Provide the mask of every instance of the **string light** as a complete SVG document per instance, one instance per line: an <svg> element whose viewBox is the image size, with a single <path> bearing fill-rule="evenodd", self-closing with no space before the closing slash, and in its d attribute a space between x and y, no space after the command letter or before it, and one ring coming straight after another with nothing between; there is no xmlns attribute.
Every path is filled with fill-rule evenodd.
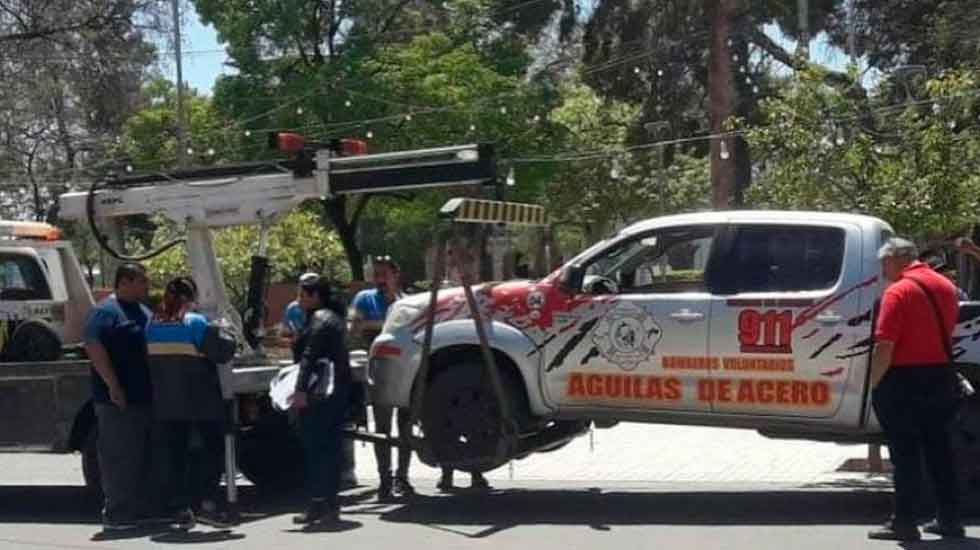
<svg viewBox="0 0 980 550"><path fill-rule="evenodd" d="M727 148L726 142L722 139L720 142L720 149L719 156L721 160L727 160L730 158L730 154Z"/></svg>
<svg viewBox="0 0 980 550"><path fill-rule="evenodd" d="M412 114L406 114L405 117L404 116L406 122L409 122L413 120Z"/></svg>
<svg viewBox="0 0 980 550"><path fill-rule="evenodd" d="M506 115L508 111L506 106L502 106L501 108L500 106L500 112L502 115Z"/></svg>
<svg viewBox="0 0 980 550"><path fill-rule="evenodd" d="M841 146L845 144L845 139L844 134L842 129L838 128L835 132L835 143L837 146Z"/></svg>
<svg viewBox="0 0 980 550"><path fill-rule="evenodd" d="M353 105L352 104L351 100L347 99L349 100L345 100L344 105L345 107L349 108Z"/></svg>
<svg viewBox="0 0 980 550"><path fill-rule="evenodd" d="M186 153L189 155L193 155L194 153L194 152L193 148L189 147L186 149Z"/></svg>
<svg viewBox="0 0 980 550"><path fill-rule="evenodd" d="M375 136L374 135L373 131L369 130L365 133L366 138L371 139Z"/></svg>
<svg viewBox="0 0 980 550"><path fill-rule="evenodd" d="M303 115L304 111L302 107L297 107L296 112L297 115Z"/></svg>
<svg viewBox="0 0 980 550"><path fill-rule="evenodd" d="M536 115L533 117L533 121L536 123L541 121L541 117L540 115Z"/></svg>
<svg viewBox="0 0 980 550"><path fill-rule="evenodd" d="M132 173L133 171L133 166L129 164L128 163L125 167L125 171L128 173Z"/></svg>
<svg viewBox="0 0 980 550"><path fill-rule="evenodd" d="M470 124L469 128L470 132L475 132L476 130L476 125L474 124Z"/></svg>
<svg viewBox="0 0 980 550"><path fill-rule="evenodd" d="M638 75L642 72L641 71L640 67L636 66L638 67L634 67L634 71L633 72Z"/></svg>
<svg viewBox="0 0 980 550"><path fill-rule="evenodd" d="M213 157L216 153L215 149L213 148L209 148L207 151L207 155Z"/></svg>
<svg viewBox="0 0 980 550"><path fill-rule="evenodd" d="M664 75L664 71L662 69L658 69L657 71L657 75L658 77L662 77Z"/></svg>
<svg viewBox="0 0 980 550"><path fill-rule="evenodd" d="M508 171L505 182L507 186L515 186L516 182L515 171L513 166L511 166Z"/></svg>
<svg viewBox="0 0 980 550"><path fill-rule="evenodd" d="M732 57L732 61L737 63L739 61L739 57L738 54L733 54Z"/></svg>
<svg viewBox="0 0 980 550"><path fill-rule="evenodd" d="M932 104L932 112L936 115L937 115L941 114L942 110L942 106L937 102Z"/></svg>
<svg viewBox="0 0 980 550"><path fill-rule="evenodd" d="M251 130L245 130L244 133L245 137L251 137L252 134Z"/></svg>
<svg viewBox="0 0 980 550"><path fill-rule="evenodd" d="M752 88L752 92L757 95L760 91L759 87L756 85L755 84Z"/></svg>

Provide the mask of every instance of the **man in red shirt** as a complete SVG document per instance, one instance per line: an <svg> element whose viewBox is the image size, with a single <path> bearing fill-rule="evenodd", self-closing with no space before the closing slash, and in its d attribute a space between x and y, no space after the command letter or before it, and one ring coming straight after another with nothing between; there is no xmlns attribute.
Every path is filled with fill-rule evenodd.
<svg viewBox="0 0 980 550"><path fill-rule="evenodd" d="M924 526L926 531L948 537L965 537L959 514L955 473L949 438L946 429L955 411L953 392L955 377L948 351L958 312L958 302L955 285L917 258L916 245L904 239L890 238L879 251L883 275L891 283L882 296L875 332L876 343L871 364L872 404L888 441L890 458L894 466L895 508L891 521L881 529L869 532L869 538L907 541L921 538L915 519L919 516L921 486L920 455L924 455L927 467L935 485L937 508L936 520Z"/></svg>

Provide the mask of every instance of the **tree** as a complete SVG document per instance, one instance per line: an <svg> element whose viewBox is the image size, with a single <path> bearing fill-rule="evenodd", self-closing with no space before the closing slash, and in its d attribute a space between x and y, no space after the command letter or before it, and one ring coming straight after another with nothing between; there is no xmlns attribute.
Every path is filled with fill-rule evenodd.
<svg viewBox="0 0 980 550"><path fill-rule="evenodd" d="M105 156L119 127L134 107L140 80L154 57L154 49L147 37L157 23L155 2L132 0L96 0L64 1L0 0L0 179L17 194L7 216L57 219L55 198L83 168L94 165ZM31 191L25 193L16 191L25 187Z"/></svg>
<svg viewBox="0 0 980 550"><path fill-rule="evenodd" d="M956 71L927 82L924 101L879 104L876 99L856 100L825 84L819 72L804 72L781 93L763 103L766 124L746 130L748 139L760 156L760 173L748 199L754 207L848 211L872 214L889 221L900 232L920 238L948 235L975 224L980 190L980 129L975 122L980 106L971 90L977 87L977 74Z"/></svg>
<svg viewBox="0 0 980 550"><path fill-rule="evenodd" d="M666 131L657 139L721 133L731 118L753 119L757 100L769 93L768 68L775 61L793 70L803 69L807 63L763 32L764 25L775 24L792 37L801 35L793 3L764 1L739 3L728 0L705 0L701 2L679 2L671 0L646 0L626 3L611 1L599 2L592 16L585 25L583 62L591 68L584 75L585 82L605 96L640 105L639 117L634 121L630 139L635 142L650 141L643 125L650 123L665 125ZM748 186L752 172L752 160L744 140L736 137L668 146L664 160L669 165L676 150L702 156L710 153L715 206L725 207ZM839 0L811 0L807 27L809 35L823 29ZM824 75L832 83L847 87L854 83L847 76L827 70Z"/></svg>
<svg viewBox="0 0 980 550"><path fill-rule="evenodd" d="M870 66L887 72L903 65L920 65L937 72L945 68L962 68L975 67L980 49L980 43L977 39L976 30L980 24L980 14L973 0L854 0L851 12L840 6L828 29L835 45L847 47L852 39L855 53L865 58Z"/></svg>
<svg viewBox="0 0 980 550"><path fill-rule="evenodd" d="M546 188L545 203L558 226L577 226L585 232L587 241L594 242L612 230L646 217L704 208L709 205L710 185L707 162L679 153L668 166L663 163L664 148L642 149L627 153L629 134L640 107L612 100L604 100L586 85L570 81L561 88L563 103L551 114L551 121L567 132L566 142L571 150L601 150L598 154L582 159L559 163L553 179Z"/></svg>
<svg viewBox="0 0 980 550"><path fill-rule="evenodd" d="M457 0L440 4L405 0L369 0L355 2L297 0L285 3L259 0L237 8L215 0L198 0L197 6L205 21L215 24L240 73L222 78L215 87L215 102L224 114L269 128L292 128L320 138L369 136L372 151L380 151L484 139L495 140L503 154L513 151L532 151L532 143L545 143L528 124L532 108L545 100L543 94L535 94L523 77L530 60L525 52L528 43L501 22L502 10L513 5L475 0ZM356 279L363 278L363 257L357 231L372 199L369 194L351 198L340 196L323 201L323 216L337 231ZM500 11L493 11L494 4L504 4ZM503 32L487 32L488 28L499 28Z"/></svg>
<svg viewBox="0 0 980 550"><path fill-rule="evenodd" d="M268 244L268 256L271 268L270 281L295 281L302 272L315 271L335 281L345 282L350 280L350 272L344 260L342 247L336 235L317 224L317 213L306 207L288 214L270 228ZM254 248L259 230L257 226L238 226L217 230L214 234L216 252L230 300L240 313L244 313L248 292L247 287ZM177 275L185 275L190 272L184 247L175 247L145 263L156 281L165 281ZM168 230L156 232L155 240L157 244L167 241L179 233L179 229L169 224L162 224Z"/></svg>

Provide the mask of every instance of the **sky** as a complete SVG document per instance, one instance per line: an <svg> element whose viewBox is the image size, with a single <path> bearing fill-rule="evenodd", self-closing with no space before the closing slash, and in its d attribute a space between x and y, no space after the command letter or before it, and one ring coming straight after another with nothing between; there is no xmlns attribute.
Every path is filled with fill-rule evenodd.
<svg viewBox="0 0 980 550"><path fill-rule="evenodd" d="M209 95L217 77L231 69L222 65L227 58L223 47L218 42L216 31L209 25L203 25L191 2L187 2L188 10L182 19L183 25L183 66L184 80L192 87L205 94ZM811 60L837 70L844 70L849 58L842 51L827 44L825 36L817 36L811 45ZM795 50L795 43L783 37L776 27L769 25L765 31L790 51ZM175 80L176 70L175 65L171 59L169 65L164 68L171 79ZM869 79L866 75L865 86L869 84Z"/></svg>

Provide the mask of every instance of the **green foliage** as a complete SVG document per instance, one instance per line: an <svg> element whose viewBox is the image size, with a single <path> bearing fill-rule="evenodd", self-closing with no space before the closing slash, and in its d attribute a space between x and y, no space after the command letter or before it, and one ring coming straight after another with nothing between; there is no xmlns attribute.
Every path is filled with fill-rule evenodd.
<svg viewBox="0 0 980 550"><path fill-rule="evenodd" d="M192 150L178 152L178 127L175 84L158 77L143 86L143 96L146 106L127 120L124 126L124 138L119 151L131 159L135 170L158 170L171 168L181 155L187 164L200 166L226 161L234 157L234 151L240 139L239 134L226 131L224 119L209 98L199 95L193 90L184 95L184 109L187 119L185 146Z"/></svg>
<svg viewBox="0 0 980 550"><path fill-rule="evenodd" d="M646 217L707 208L710 186L707 161L680 154L674 157L674 162L664 168L661 148L652 148L627 152L609 157L592 158L560 164L542 199L558 224L577 225L585 230L589 240L595 240L611 230ZM563 103L552 113L551 120L565 131L568 148L575 150L616 150L628 147L629 127L639 112L636 106L611 100L604 100L588 87L579 83L570 83L561 88Z"/></svg>
<svg viewBox="0 0 980 550"><path fill-rule="evenodd" d="M747 136L758 155L761 169L747 199L750 205L758 207L860 212L876 215L890 222L899 232L922 237L959 231L976 222L980 182L977 169L980 158L980 129L977 125L976 74L955 72L927 83L924 101L882 105L875 99L854 99L822 84L821 75L810 72L799 75L780 95L763 103L766 123L747 130Z"/></svg>
<svg viewBox="0 0 980 550"><path fill-rule="evenodd" d="M291 282L296 280L301 273L308 271L319 272L336 281L350 281L350 271L344 258L342 246L334 233L324 228L318 223L317 214L312 208L304 208L290 213L270 228L267 254L271 265L270 282ZM241 226L221 229L214 232L214 245L229 296L236 308L243 310L246 299L251 257L256 251L259 229L255 226ZM184 247L176 247L146 262L154 280L161 283L176 275L186 274L190 272ZM176 232L176 228L167 225L168 231L157 231L154 244L158 245L172 238Z"/></svg>

